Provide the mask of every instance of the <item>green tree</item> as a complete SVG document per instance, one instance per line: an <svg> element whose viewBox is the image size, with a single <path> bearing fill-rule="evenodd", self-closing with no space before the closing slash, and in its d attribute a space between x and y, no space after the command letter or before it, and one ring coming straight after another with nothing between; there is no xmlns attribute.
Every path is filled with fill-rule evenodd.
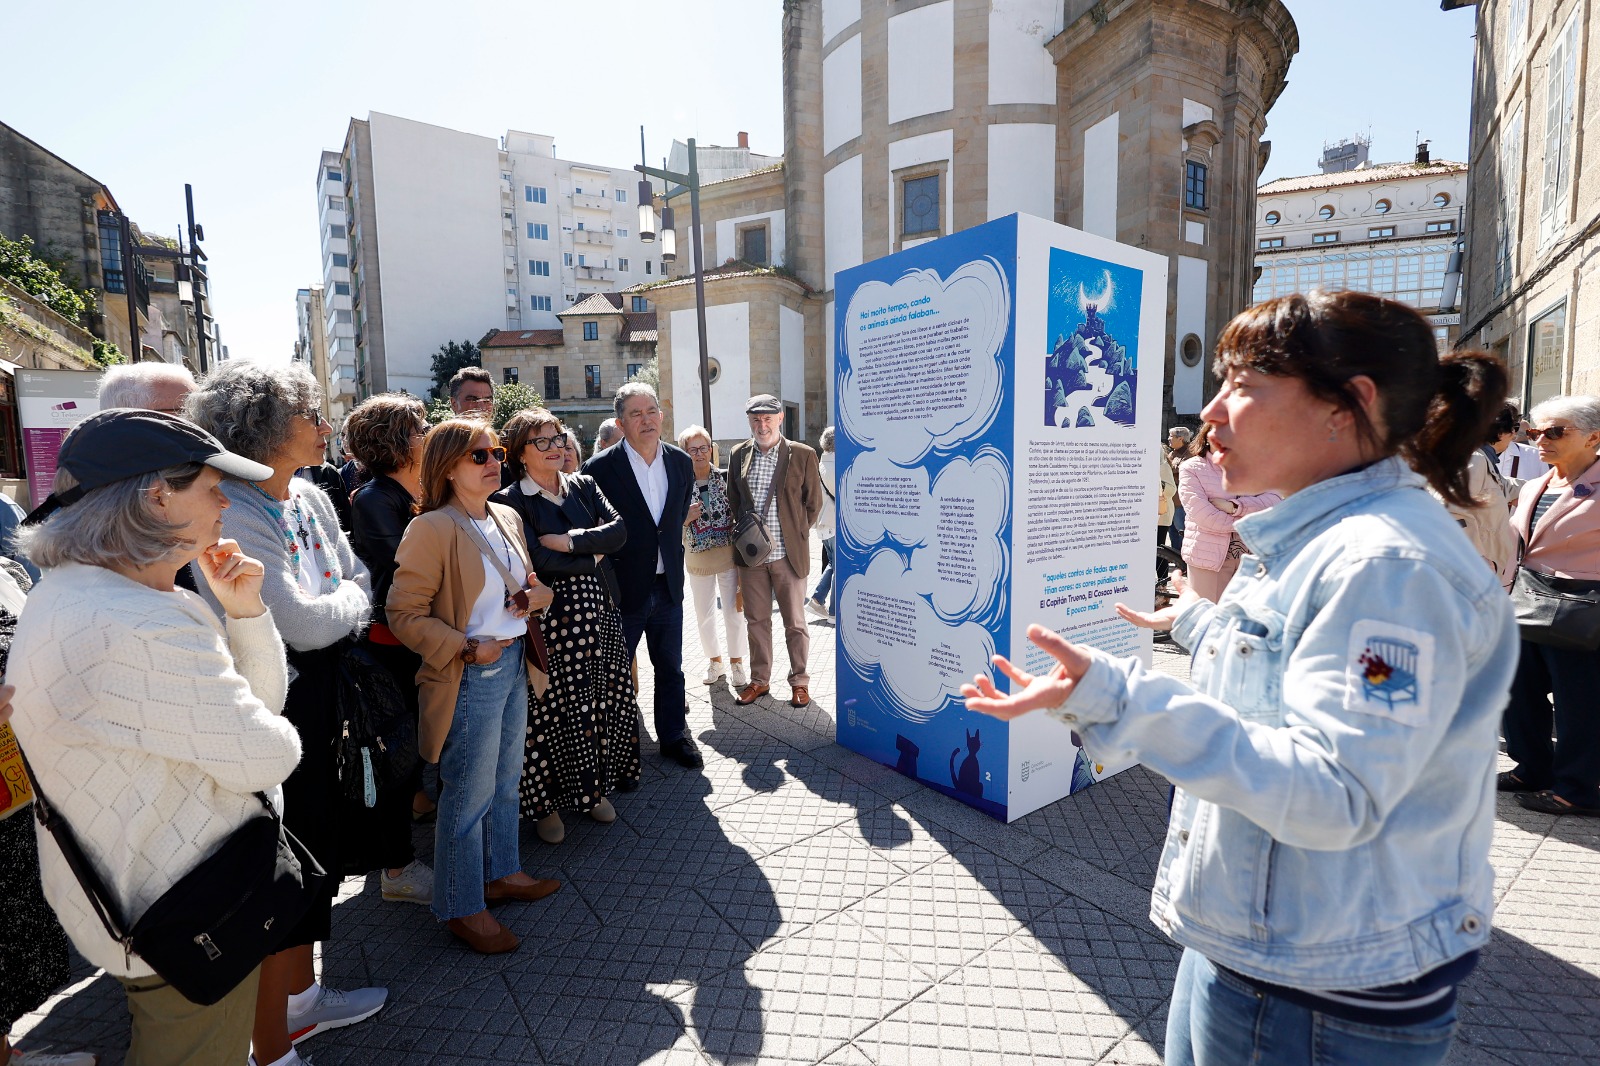
<svg viewBox="0 0 1600 1066"><path fill-rule="evenodd" d="M116 344L104 340L96 339L93 344L92 356L101 367L108 367L128 362Z"/></svg>
<svg viewBox="0 0 1600 1066"><path fill-rule="evenodd" d="M641 366L640 370L627 380L644 383L651 387L659 396L660 388L659 357L653 355L650 360Z"/></svg>
<svg viewBox="0 0 1600 1066"><path fill-rule="evenodd" d="M433 393L435 397L446 397L449 382L456 372L465 367L474 366L481 366L481 354L475 342L469 340L460 342L451 341L441 346L432 358L431 369L434 384Z"/></svg>
<svg viewBox="0 0 1600 1066"><path fill-rule="evenodd" d="M496 387L492 424L497 431L501 430L513 415L523 410L535 407L542 407L544 402L542 396L529 385L518 382L503 383Z"/></svg>
<svg viewBox="0 0 1600 1066"><path fill-rule="evenodd" d="M15 241L0 235L0 277L5 277L64 317L75 323L80 322L92 301L92 297L75 289L64 277L60 269L35 252L33 238L25 235Z"/></svg>

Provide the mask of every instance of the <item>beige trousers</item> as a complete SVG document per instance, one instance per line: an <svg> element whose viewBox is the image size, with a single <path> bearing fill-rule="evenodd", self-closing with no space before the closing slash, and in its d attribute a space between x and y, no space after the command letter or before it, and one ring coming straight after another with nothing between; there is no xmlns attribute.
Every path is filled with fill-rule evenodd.
<svg viewBox="0 0 1600 1066"><path fill-rule="evenodd" d="M208 1007L191 1003L159 977L119 980L125 991L132 1020L132 1038L125 1066L178 1066L203 1063L243 1064L249 1056L260 972L259 967L220 1001Z"/></svg>
<svg viewBox="0 0 1600 1066"><path fill-rule="evenodd" d="M1201 596L1213 602L1219 602L1225 590L1237 571L1240 561L1239 557L1228 557L1219 570L1210 570L1197 567L1189 567L1186 577L1191 587Z"/></svg>
<svg viewBox="0 0 1600 1066"><path fill-rule="evenodd" d="M791 686L809 686L807 667L809 639L804 603L807 596L804 579L797 576L785 558L742 570L743 607L751 655L750 679L753 683L770 684L772 661L772 603L775 595L784 625L790 664L788 681Z"/></svg>

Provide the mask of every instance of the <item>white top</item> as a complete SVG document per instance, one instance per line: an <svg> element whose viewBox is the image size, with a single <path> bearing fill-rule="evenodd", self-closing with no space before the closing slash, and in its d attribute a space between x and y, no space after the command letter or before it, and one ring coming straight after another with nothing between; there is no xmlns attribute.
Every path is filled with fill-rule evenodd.
<svg viewBox="0 0 1600 1066"><path fill-rule="evenodd" d="M834 452L821 453L819 464L819 476L824 490L822 507L819 511L816 528L820 537L826 539L835 536L836 506L836 472L834 468Z"/></svg>
<svg viewBox="0 0 1600 1066"><path fill-rule="evenodd" d="M221 619L197 596L182 589L161 593L104 568L69 563L49 571L28 597L12 647L6 679L16 686L14 727L46 797L72 829L129 924L231 833L263 810L253 792L275 789L298 763L302 749L296 728L280 716L287 687L284 648L270 611L256 619ZM77 949L93 965L121 977L150 977L152 970L109 938L48 831L38 829L43 892Z"/></svg>
<svg viewBox="0 0 1600 1066"><path fill-rule="evenodd" d="M506 605L507 594L505 582L498 566L479 550L485 573L484 587L474 604L468 621L467 632L469 638L506 640L524 635L526 631L526 620L515 617ZM480 533L521 586L526 584L527 574L520 557L502 533L493 518L471 519Z"/></svg>
<svg viewBox="0 0 1600 1066"><path fill-rule="evenodd" d="M623 445L639 487L654 522L659 526L667 498L669 488L663 448L658 445L654 462L648 464L624 437ZM665 573L664 559L658 549L656 574Z"/></svg>

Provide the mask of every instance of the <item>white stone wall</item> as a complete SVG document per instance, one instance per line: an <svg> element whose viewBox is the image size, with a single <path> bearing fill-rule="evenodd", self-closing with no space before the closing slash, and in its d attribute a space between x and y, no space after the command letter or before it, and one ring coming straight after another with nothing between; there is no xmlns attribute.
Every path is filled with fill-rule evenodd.
<svg viewBox="0 0 1600 1066"><path fill-rule="evenodd" d="M891 16L888 21L888 122L893 123L923 115L950 111L954 100L954 0L945 1Z"/></svg>
<svg viewBox="0 0 1600 1066"><path fill-rule="evenodd" d="M711 385L713 429L725 439L742 435L747 424L743 408L751 395L750 348L750 304L741 302L706 307L708 356L719 363L720 375ZM673 310L670 317L674 426L680 428L701 422L703 409L698 370L698 325L695 308Z"/></svg>

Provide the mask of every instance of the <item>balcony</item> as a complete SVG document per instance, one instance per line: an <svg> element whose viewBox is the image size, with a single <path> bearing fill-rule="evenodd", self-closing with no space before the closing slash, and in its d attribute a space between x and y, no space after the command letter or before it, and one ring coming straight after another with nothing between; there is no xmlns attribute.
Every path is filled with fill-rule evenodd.
<svg viewBox="0 0 1600 1066"><path fill-rule="evenodd" d="M588 265L581 265L576 268L576 275L579 280L585 280L610 281L614 280L615 272L613 268Z"/></svg>
<svg viewBox="0 0 1600 1066"><path fill-rule="evenodd" d="M615 241L615 236L611 231L602 229L580 229L572 231L575 243L611 247Z"/></svg>
<svg viewBox="0 0 1600 1066"><path fill-rule="evenodd" d="M514 276L518 273L518 259L513 256L506 256L504 262L505 273Z"/></svg>
<svg viewBox="0 0 1600 1066"><path fill-rule="evenodd" d="M602 195L582 194L575 193L572 198L573 206L577 208L609 212L612 210L612 201L607 197Z"/></svg>

